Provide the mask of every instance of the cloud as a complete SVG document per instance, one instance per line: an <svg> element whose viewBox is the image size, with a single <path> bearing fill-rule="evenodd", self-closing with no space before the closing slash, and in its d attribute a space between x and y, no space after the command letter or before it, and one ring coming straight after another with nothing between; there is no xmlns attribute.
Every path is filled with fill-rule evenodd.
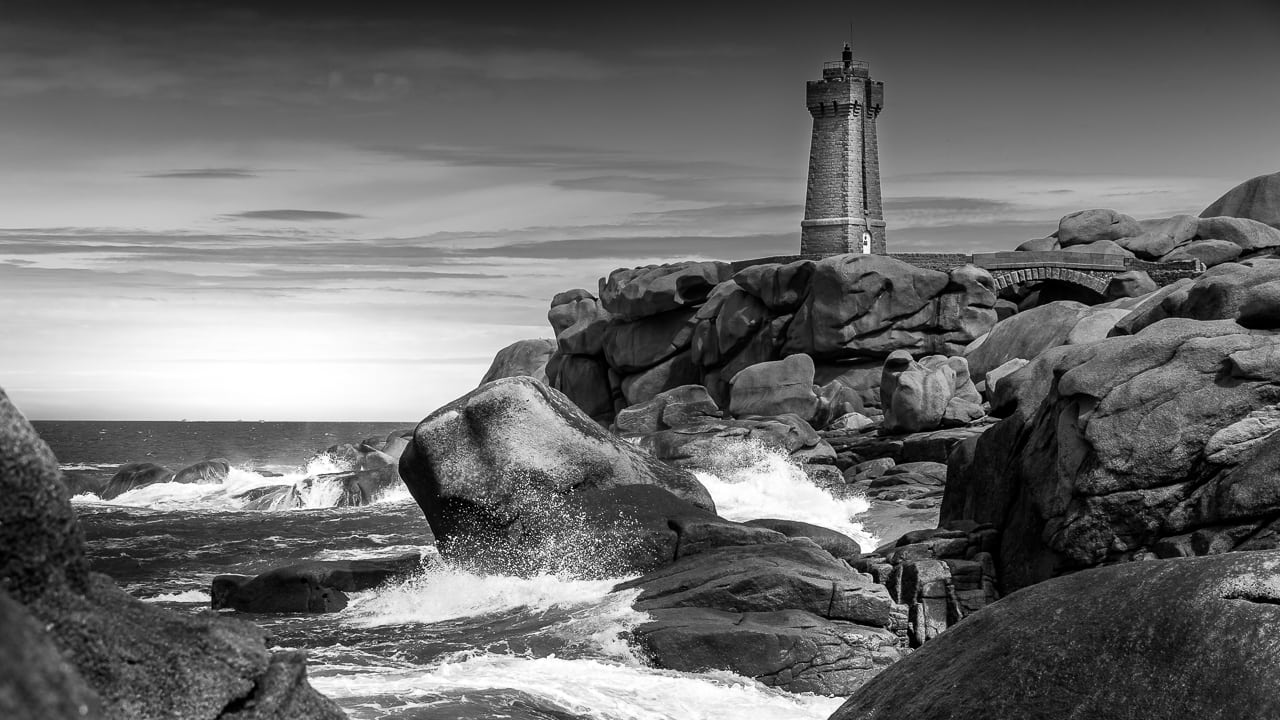
<svg viewBox="0 0 1280 720"><path fill-rule="evenodd" d="M220 216L226 218L278 221L304 222L357 219L365 217L357 214L329 211L304 210L292 209L274 209L272 210L264 210L248 211Z"/></svg>
<svg viewBox="0 0 1280 720"><path fill-rule="evenodd" d="M182 169L146 174L141 177L160 179L248 179L261 177L255 173L243 168L201 168L199 169Z"/></svg>

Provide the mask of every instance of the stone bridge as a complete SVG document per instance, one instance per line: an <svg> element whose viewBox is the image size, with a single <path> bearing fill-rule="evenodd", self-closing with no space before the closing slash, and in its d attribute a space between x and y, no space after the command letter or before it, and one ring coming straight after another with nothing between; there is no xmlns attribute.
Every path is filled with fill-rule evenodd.
<svg viewBox="0 0 1280 720"><path fill-rule="evenodd" d="M1166 285L1183 277L1195 277L1206 269L1200 261L1191 261L1160 263L1142 261L1124 256L1063 251L1012 251L974 254L971 258L971 263L989 271L995 279L997 292L1018 284L1045 281L1059 281L1084 287L1102 295L1113 276L1131 270L1146 271L1158 285Z"/></svg>

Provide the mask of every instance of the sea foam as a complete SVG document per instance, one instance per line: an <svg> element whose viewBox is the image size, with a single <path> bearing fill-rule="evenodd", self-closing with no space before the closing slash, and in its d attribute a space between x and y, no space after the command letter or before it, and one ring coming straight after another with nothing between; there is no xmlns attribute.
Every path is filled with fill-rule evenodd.
<svg viewBox="0 0 1280 720"><path fill-rule="evenodd" d="M394 695L400 701L421 706L461 704L473 693L518 695L559 715L569 714L601 720L707 720L727 718L782 720L825 720L844 700L840 698L785 693L728 673L695 674L661 670L604 660L549 657L535 658L487 653L426 669L388 668L381 672L369 672L368 667L358 674L332 674L323 670L310 672L311 685L343 705L353 719L384 716L368 700Z"/></svg>
<svg viewBox="0 0 1280 720"><path fill-rule="evenodd" d="M854 520L855 516L869 510L869 502L862 496L837 498L827 490L814 485L801 468L786 455L756 442L729 441L715 452L707 469L695 471L697 477L712 495L721 516L736 521L769 518L802 521L841 532L858 542L863 551L873 550L879 541Z"/></svg>

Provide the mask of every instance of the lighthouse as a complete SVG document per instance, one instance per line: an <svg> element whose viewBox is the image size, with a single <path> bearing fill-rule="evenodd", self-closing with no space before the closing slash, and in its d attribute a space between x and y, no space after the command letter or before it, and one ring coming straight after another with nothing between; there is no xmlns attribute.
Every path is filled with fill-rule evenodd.
<svg viewBox="0 0 1280 720"><path fill-rule="evenodd" d="M845 253L886 254L886 225L883 218L876 125L883 103L883 83L871 79L867 63L854 59L851 47L846 42L840 61L825 62L821 80L807 81L806 103L813 122L804 219L801 224L801 254L816 258Z"/></svg>

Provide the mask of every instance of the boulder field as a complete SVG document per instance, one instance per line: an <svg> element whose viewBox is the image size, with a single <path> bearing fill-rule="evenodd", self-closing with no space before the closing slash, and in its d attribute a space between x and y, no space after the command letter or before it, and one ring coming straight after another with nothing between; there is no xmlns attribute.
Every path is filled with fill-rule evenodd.
<svg viewBox="0 0 1280 720"><path fill-rule="evenodd" d="M604 430L564 395L527 376L490 382L429 415L418 426L400 461L401 474L426 516L443 557L452 563L518 573L558 572L587 578L644 573L616 589L637 593L634 605L653 618L632 630L631 639L657 666L683 670L727 669L790 690L844 695L900 657L906 617L884 586L839 558L858 557L856 541L822 527L765 519L748 525L717 517L709 495L693 475Z"/></svg>
<svg viewBox="0 0 1280 720"><path fill-rule="evenodd" d="M607 425L624 408L644 403L663 391L692 383L705 386L717 404L737 416L776 414L780 406L812 423L818 410L811 385L798 379L812 373L821 387L837 380L867 404L876 405L880 365L893 350L906 349L916 356L933 354L954 355L996 323L994 282L987 272L967 265L946 273L922 268L885 256L852 254L792 262L737 265L706 261L621 269L600 280L598 296L578 289L556 295L548 316L558 347L546 366L547 381L595 419ZM807 356L813 366L765 370L761 365L799 355Z"/></svg>
<svg viewBox="0 0 1280 720"><path fill-rule="evenodd" d="M0 710L5 717L32 718L70 717L131 718L342 718L346 714L307 684L305 656L299 652L269 652L264 631L249 623L206 613L191 615L161 609L125 594L107 576L90 572L84 553L84 542L53 454L4 394L0 391L0 491L7 500L0 506L0 623L5 626L6 687L18 688L16 693L0 692ZM25 655L30 662L14 663Z"/></svg>

